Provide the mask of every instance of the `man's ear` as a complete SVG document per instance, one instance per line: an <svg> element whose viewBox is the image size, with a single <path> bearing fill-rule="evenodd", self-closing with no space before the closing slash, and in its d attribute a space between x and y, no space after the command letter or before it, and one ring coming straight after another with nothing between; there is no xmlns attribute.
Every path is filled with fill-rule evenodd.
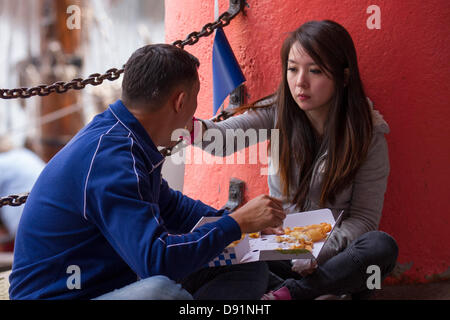
<svg viewBox="0 0 450 320"><path fill-rule="evenodd" d="M186 92L182 90L178 91L176 91L173 98L173 104L175 112L177 113L180 111L181 111L185 104L186 98Z"/></svg>
<svg viewBox="0 0 450 320"><path fill-rule="evenodd" d="M344 71L344 86L347 86L349 81L350 71L349 73L349 68L345 68Z"/></svg>

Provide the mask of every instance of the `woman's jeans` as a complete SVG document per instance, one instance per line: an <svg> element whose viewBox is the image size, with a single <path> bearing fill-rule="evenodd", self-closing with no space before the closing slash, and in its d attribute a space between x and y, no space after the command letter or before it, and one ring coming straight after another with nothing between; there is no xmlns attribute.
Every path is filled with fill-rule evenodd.
<svg viewBox="0 0 450 320"><path fill-rule="evenodd" d="M386 233L379 231L372 231L362 235L354 241L344 250L321 265L310 275L302 277L297 273L290 270L290 265L284 261L272 261L268 263L270 271L276 276L271 278L271 287L274 289L285 285L289 290L293 299L314 299L319 296L327 294L339 295L348 294L352 294L353 298L368 298L374 290L369 290L368 283L372 283L373 274L375 274L369 266L379 267L380 273L380 284L394 268L398 254L398 248L394 239ZM278 285L276 279L285 281L278 281Z"/></svg>

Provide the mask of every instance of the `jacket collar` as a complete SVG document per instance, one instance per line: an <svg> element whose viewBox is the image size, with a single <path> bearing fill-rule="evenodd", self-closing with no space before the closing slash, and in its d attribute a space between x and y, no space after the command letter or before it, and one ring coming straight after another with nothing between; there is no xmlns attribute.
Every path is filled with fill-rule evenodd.
<svg viewBox="0 0 450 320"><path fill-rule="evenodd" d="M121 100L117 100L117 101L109 106L109 110L116 119L128 130L135 140L141 147L145 153L147 153L151 160L152 166L157 166L163 162L165 158L158 150L156 146L145 129L142 125L126 107Z"/></svg>

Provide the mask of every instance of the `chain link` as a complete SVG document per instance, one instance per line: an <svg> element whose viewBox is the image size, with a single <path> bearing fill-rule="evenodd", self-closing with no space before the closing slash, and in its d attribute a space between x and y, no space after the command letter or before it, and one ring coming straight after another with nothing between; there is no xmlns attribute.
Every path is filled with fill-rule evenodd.
<svg viewBox="0 0 450 320"><path fill-rule="evenodd" d="M173 45L177 46L182 49L187 45L192 45L198 42L200 37L206 37L210 35L218 28L224 27L230 24L231 20L234 16L228 12L223 12L215 22L206 24L201 31L197 32L193 32L188 35L185 40L178 40L173 43Z"/></svg>
<svg viewBox="0 0 450 320"><path fill-rule="evenodd" d="M17 195L12 195L5 197L1 197L0 200L0 208L4 206L11 206L15 207L23 205L26 201L28 197L29 193L25 193Z"/></svg>
<svg viewBox="0 0 450 320"><path fill-rule="evenodd" d="M6 89L0 89L0 98L5 99L29 98L33 96L47 96L53 93L64 93L70 90L79 90L83 89L88 85L97 86L103 83L104 80L114 81L119 78L124 71L124 69L118 69L114 68L109 70L104 74L91 74L87 79L78 78L68 82L59 81L51 85L42 85L30 88Z"/></svg>
<svg viewBox="0 0 450 320"><path fill-rule="evenodd" d="M59 81L51 85L41 85L29 88L4 89L0 89L0 99L24 99L36 96L47 96L53 93L57 93L61 94L71 90L82 90L88 85L97 86L103 83L104 80L115 81L124 73L125 65L121 69L111 68L103 74L96 73L90 75L87 79L78 78L68 82ZM242 10L242 6L239 10L231 13L227 11L220 15L216 21L212 23L208 23L198 32L196 31L189 34L185 40L177 40L171 44L183 49L188 45L193 45L197 43L201 37L206 37L210 35L218 28L224 27L230 24L231 20Z"/></svg>

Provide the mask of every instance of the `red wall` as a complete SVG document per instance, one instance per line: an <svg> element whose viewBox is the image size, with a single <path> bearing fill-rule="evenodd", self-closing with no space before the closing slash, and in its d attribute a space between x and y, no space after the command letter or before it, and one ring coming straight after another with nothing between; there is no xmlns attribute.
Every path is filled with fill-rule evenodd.
<svg viewBox="0 0 450 320"><path fill-rule="evenodd" d="M446 270L450 271L449 180L450 145L449 124L450 110L449 105L450 59L449 55L450 15L450 3L445 0L390 1L386 0L369 1L351 0L332 1L326 0L295 1L249 0L250 8L235 18L225 30L226 34L247 79L246 84L251 101L273 92L280 79L279 50L286 33L310 20L331 19L343 25L351 33L357 49L360 68L368 96L372 99L391 127L391 132L387 137L390 152L391 170L380 229L392 234L398 242L400 250L398 261L403 268L400 279L390 281L410 281L421 282L439 278ZM246 181L246 200L268 191L266 177L259 174L260 165L186 165L184 193L219 208L227 201L229 177L236 177ZM168 43L184 38L190 32L199 31L204 24L214 20L214 1L182 0L166 0L166 39ZM212 70L211 61L213 37L211 36L186 49L200 59L201 87L197 117L209 119L212 115ZM381 30L369 30L365 23L371 14L366 13L367 7L374 4L381 8ZM227 10L229 1L219 0L220 12Z"/></svg>

